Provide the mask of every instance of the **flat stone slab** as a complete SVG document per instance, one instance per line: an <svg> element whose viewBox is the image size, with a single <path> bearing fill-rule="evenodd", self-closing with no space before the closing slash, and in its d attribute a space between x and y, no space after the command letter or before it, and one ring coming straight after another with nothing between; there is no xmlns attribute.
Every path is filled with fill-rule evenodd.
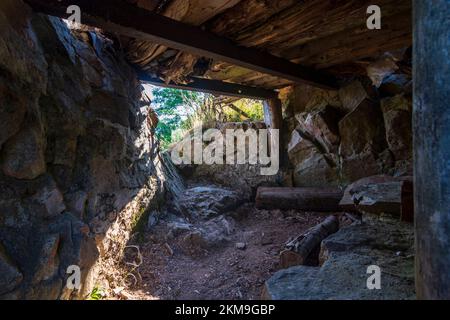
<svg viewBox="0 0 450 320"><path fill-rule="evenodd" d="M298 266L279 271L266 282L262 298L277 300L368 300L415 299L414 277L413 232L412 225L396 222L388 222L376 220L372 220L342 228L340 231L323 241L321 251L322 267ZM367 280L373 273L367 274L367 268L372 265L380 266L381 272L381 289L368 289Z"/></svg>

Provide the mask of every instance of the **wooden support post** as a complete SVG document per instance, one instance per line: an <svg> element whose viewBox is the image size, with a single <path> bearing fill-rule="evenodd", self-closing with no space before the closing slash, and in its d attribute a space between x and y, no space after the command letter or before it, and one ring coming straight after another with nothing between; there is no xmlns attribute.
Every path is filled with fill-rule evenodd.
<svg viewBox="0 0 450 320"><path fill-rule="evenodd" d="M282 107L280 99L276 98L269 99L264 102L265 106L266 112L268 112L270 121L269 123L265 122L270 126L271 129L282 129Z"/></svg>
<svg viewBox="0 0 450 320"><path fill-rule="evenodd" d="M414 0L414 100L413 121L414 131L415 225L416 249L416 290L418 299L450 299L450 111L449 107L450 95L450 18L450 4L448 0L436 0L432 1Z"/></svg>
<svg viewBox="0 0 450 320"><path fill-rule="evenodd" d="M264 120L268 128L273 129L279 129L279 146L280 164L284 166L287 156L285 156L283 150L284 150L282 141L283 141L283 131L282 122L283 124L282 115L282 107L281 100L276 97L264 101L263 105L264 109Z"/></svg>

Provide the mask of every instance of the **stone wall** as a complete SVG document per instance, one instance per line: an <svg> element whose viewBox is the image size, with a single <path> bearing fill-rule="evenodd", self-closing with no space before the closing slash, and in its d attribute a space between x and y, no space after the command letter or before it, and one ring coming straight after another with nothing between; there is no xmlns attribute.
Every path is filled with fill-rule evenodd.
<svg viewBox="0 0 450 320"><path fill-rule="evenodd" d="M256 191L259 186L275 186L283 184L284 170L280 167L279 172L273 175L261 175L261 167L266 167L269 165L253 164L249 164L249 138L245 139L245 164L236 164L237 157L238 143L237 139L234 140L234 148L233 153L227 150L226 141L227 130L241 130L246 133L248 129L257 131L261 129L267 129L265 122L251 121L246 122L238 122L214 123L209 127L219 130L224 138L223 152L224 152L223 164L186 164L176 165L183 178L194 184L198 183L203 184L211 183L227 187L239 191L241 198L247 201L253 201ZM234 163L229 165L226 161L226 155L234 157ZM205 141L203 144L203 151L209 145ZM190 132L190 140L193 140L193 136ZM203 127L204 131L210 128ZM192 142L192 150L195 148ZM167 152L170 154L172 149Z"/></svg>
<svg viewBox="0 0 450 320"><path fill-rule="evenodd" d="M119 261L125 245L140 216L161 199L165 188L165 179L153 134L152 118L148 117L149 107L141 103L142 89L133 71L108 39L93 31L70 30L62 20L34 14L18 0L2 0L0 4L0 290L1 299L65 299L86 297L100 278L107 280L113 264ZM66 288L67 268L75 264L81 268L82 288L76 292Z"/></svg>
<svg viewBox="0 0 450 320"><path fill-rule="evenodd" d="M408 71L408 50L395 55L387 54L367 67L367 73L343 80L339 91L327 91L301 85L282 91L284 106L283 114L286 130L284 139L287 143L287 149L293 184L298 187L327 186L333 185L342 186L364 177L383 173L397 176L412 175L412 158L411 75Z"/></svg>

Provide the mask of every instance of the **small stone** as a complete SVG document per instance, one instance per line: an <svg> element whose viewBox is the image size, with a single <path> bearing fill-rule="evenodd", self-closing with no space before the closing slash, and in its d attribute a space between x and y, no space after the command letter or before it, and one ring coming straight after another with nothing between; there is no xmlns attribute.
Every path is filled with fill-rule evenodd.
<svg viewBox="0 0 450 320"><path fill-rule="evenodd" d="M149 230L153 228L158 222L158 215L159 215L157 211L152 211L149 215L147 223L147 230Z"/></svg>
<svg viewBox="0 0 450 320"><path fill-rule="evenodd" d="M114 289L113 290L114 294L118 295L119 294L126 288L122 287L118 287Z"/></svg>
<svg viewBox="0 0 450 320"><path fill-rule="evenodd" d="M246 247L246 243L243 243L239 242L241 243L236 243L236 249L241 250L245 250L247 246Z"/></svg>

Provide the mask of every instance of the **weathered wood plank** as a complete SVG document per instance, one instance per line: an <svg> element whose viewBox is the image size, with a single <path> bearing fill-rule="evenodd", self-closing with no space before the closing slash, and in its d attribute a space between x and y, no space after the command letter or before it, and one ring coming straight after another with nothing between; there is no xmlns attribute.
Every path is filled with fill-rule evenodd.
<svg viewBox="0 0 450 320"><path fill-rule="evenodd" d="M125 0L129 3L134 4L139 7L151 11L153 11L158 8L159 4L160 4L160 0Z"/></svg>
<svg viewBox="0 0 450 320"><path fill-rule="evenodd" d="M279 12L299 2L295 0L265 1L255 0L249 0L247 1L240 1L240 3L230 8L223 13L204 25L205 28L216 34L230 37L230 35L247 27L264 21L274 14ZM200 57L186 53L182 53L181 55L175 58L169 69L161 72L168 81L173 80L177 82L183 81L183 78L191 73L194 65Z"/></svg>
<svg viewBox="0 0 450 320"><path fill-rule="evenodd" d="M65 0L59 1L25 0L38 11L67 18L66 7L75 4L82 8L83 23L94 25L110 32L157 43L183 51L189 52L196 55L208 57L272 75L288 79L297 82L305 83L322 88L336 88L335 79L310 69L260 51L251 48L239 47L230 41L196 27L184 24L166 17L155 14L141 8L135 7L118 0L110 0L107 5L103 1L97 0Z"/></svg>
<svg viewBox="0 0 450 320"><path fill-rule="evenodd" d="M319 68L325 68L340 64L365 58L380 55L388 51L408 47L412 45L412 24L410 11L406 11L390 17L384 17L383 22L383 26L381 30L370 30L363 26L359 26L355 28L342 31L342 32L310 42L298 47L292 47L282 53L283 56L298 63L301 63Z"/></svg>
<svg viewBox="0 0 450 320"><path fill-rule="evenodd" d="M251 29L253 25L254 27L266 21L274 15L294 5L305 1L293 0L261 1L262 0L246 0L239 3L239 4L225 11L222 15L218 16L207 23L205 27L209 30L217 34L229 37L236 33L240 32L245 29Z"/></svg>
<svg viewBox="0 0 450 320"><path fill-rule="evenodd" d="M263 209L295 209L308 211L331 212L340 212L339 203L343 195L343 191L338 188L273 188L261 187L257 189L256 203L256 207Z"/></svg>
<svg viewBox="0 0 450 320"><path fill-rule="evenodd" d="M163 15L172 19L196 26L200 25L229 8L237 4L241 0L212 0L208 1L198 0L176 0L171 2L163 12ZM131 62L140 65L143 69L147 69L152 62L160 57L164 60L164 53L168 48L155 43L137 40L133 40L127 46L128 55L127 57ZM192 73L194 66L199 58L189 53L179 52L170 64L170 68L159 71L164 77L167 82L173 81L182 83L186 80L183 78Z"/></svg>
<svg viewBox="0 0 450 320"><path fill-rule="evenodd" d="M318 1L309 1L299 4L272 17L270 20L256 28L244 30L232 39L238 43L250 46L255 46L263 48L274 54L286 48L300 45L310 41L328 36L349 29L359 26L366 26L366 21L368 17L366 11L368 6L374 3L370 0L322 0ZM380 0L376 3L381 7L382 13L382 17L387 17L402 12L407 11L411 12L411 0Z"/></svg>

